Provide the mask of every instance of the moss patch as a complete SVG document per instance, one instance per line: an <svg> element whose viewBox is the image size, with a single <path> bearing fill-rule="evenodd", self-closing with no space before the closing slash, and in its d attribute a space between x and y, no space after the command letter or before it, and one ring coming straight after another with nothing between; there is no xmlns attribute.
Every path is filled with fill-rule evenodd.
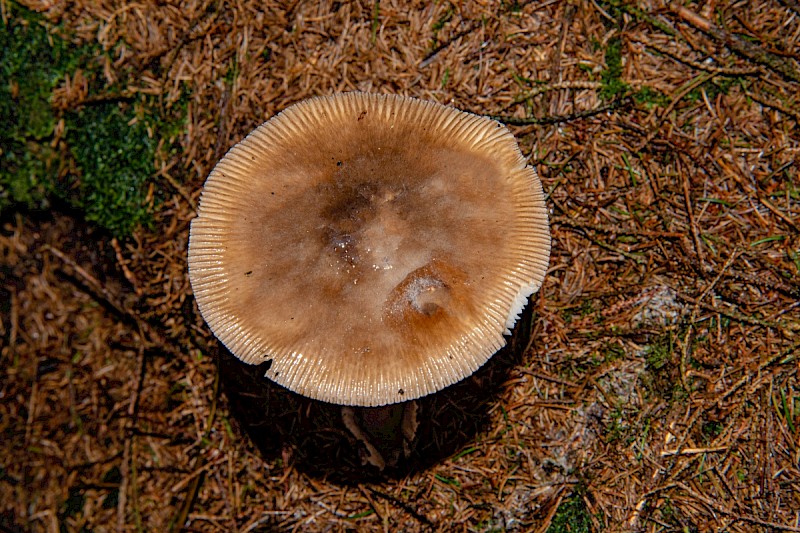
<svg viewBox="0 0 800 533"><path fill-rule="evenodd" d="M568 498L562 501L558 508L546 533L588 533L592 531L592 527L591 516L580 494L576 492Z"/></svg>
<svg viewBox="0 0 800 533"><path fill-rule="evenodd" d="M183 121L183 115L164 122L157 108L141 95L128 98L102 98L97 95L120 93L120 88L106 86L102 81L99 61L91 58L103 57L103 51L91 44L76 46L46 24L41 17L11 2L7 22L0 27L0 87L0 166L0 215L19 209L43 210L55 203L63 203L79 210L85 218L118 237L128 236L137 226L150 224L154 201L147 196L148 180L154 173L157 143L154 132L175 130ZM67 76L79 69L89 81L91 102L63 112L52 108L52 93ZM56 126L61 119L65 128L58 132Z"/></svg>
<svg viewBox="0 0 800 533"><path fill-rule="evenodd" d="M56 123L56 117L50 105L51 93L67 72L73 70L83 59L79 50L60 38L49 39L48 32L39 17L17 6L12 1L9 5L9 21L0 27L0 113L0 214L14 204L29 208L45 208L49 205L47 198L54 192L60 164L58 151L50 146Z"/></svg>

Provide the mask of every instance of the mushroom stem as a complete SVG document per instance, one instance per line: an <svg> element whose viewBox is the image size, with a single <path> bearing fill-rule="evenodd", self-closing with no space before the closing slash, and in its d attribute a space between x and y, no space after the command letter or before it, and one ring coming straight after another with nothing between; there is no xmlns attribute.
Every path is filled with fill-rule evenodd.
<svg viewBox="0 0 800 533"><path fill-rule="evenodd" d="M418 405L416 401L412 401L379 407L356 407L346 406L342 407L342 420L349 431L364 445L365 453L362 459L364 464L371 464L382 471L387 466L395 466L399 460L401 456L406 457L410 456L411 444L414 439L418 425L417 417Z"/></svg>

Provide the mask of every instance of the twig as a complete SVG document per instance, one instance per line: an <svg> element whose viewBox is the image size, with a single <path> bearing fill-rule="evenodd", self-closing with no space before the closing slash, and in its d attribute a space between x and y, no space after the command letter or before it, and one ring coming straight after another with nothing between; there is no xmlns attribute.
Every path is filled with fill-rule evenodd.
<svg viewBox="0 0 800 533"><path fill-rule="evenodd" d="M791 159L776 169L774 170L764 177L758 180L763 183L767 182L779 174L790 168L799 162L795 159ZM798 118L800 119L800 114L798 114Z"/></svg>
<svg viewBox="0 0 800 533"><path fill-rule="evenodd" d="M601 395L606 402L610 408L615 409L619 407L619 402L615 401L608 394L596 380L593 376L589 378L589 383L595 387Z"/></svg>
<svg viewBox="0 0 800 533"><path fill-rule="evenodd" d="M33 425L33 421L36 411L36 405L38 397L39 380L38 357L33 360L36 367L34 374L34 378L31 389L28 405L28 411L26 419L25 439L24 441L27 448L31 443L31 437Z"/></svg>
<svg viewBox="0 0 800 533"><path fill-rule="evenodd" d="M234 84L235 80L230 83L231 84L226 83L221 98L219 107L220 111L219 115L217 137L214 149L214 160L219 160L226 149L224 145L225 137L227 133L229 110L231 98L232 85Z"/></svg>
<svg viewBox="0 0 800 533"><path fill-rule="evenodd" d="M560 486L555 498L542 522L535 531L535 533L544 533L549 530L553 519L561 504L565 495L565 486Z"/></svg>
<svg viewBox="0 0 800 533"><path fill-rule="evenodd" d="M582 235L587 239L598 246L632 260L640 264L643 264L643 259L635 254L615 247L598 239L587 232L587 229L596 229L590 225L577 222L567 223L563 221L558 221L564 226L574 230ZM558 203L554 198L550 198L559 209L563 213L574 220L574 218L569 215L565 208ZM623 234L627 233L621 232Z"/></svg>
<svg viewBox="0 0 800 533"><path fill-rule="evenodd" d="M19 300L16 291L11 292L10 328L9 339L9 355L12 361L16 359L16 346L19 327Z"/></svg>
<svg viewBox="0 0 800 533"><path fill-rule="evenodd" d="M125 277L133 287L137 296L142 296L142 291L135 276L128 267L126 262L123 257L122 250L116 238L111 239L111 245L115 252L117 262Z"/></svg>
<svg viewBox="0 0 800 533"><path fill-rule="evenodd" d="M652 42L646 42L642 40L636 40L640 43L652 49L661 54L669 57L678 62L696 69L723 76L728 76L732 77L760 75L763 71L761 67L740 68L730 67L719 67L699 62L673 52L670 50Z"/></svg>
<svg viewBox="0 0 800 533"><path fill-rule="evenodd" d="M205 475L205 470L201 470L197 476L193 477L186 491L186 495L178 511L170 524L169 530L170 532L182 530L187 519L190 511L193 506Z"/></svg>
<svg viewBox="0 0 800 533"><path fill-rule="evenodd" d="M132 455L130 464L131 480L131 485L133 500L133 504L134 522L138 533L144 531L142 525L141 513L139 507L139 497L138 480L135 456L135 452L133 449L133 441L134 435L131 435L131 439Z"/></svg>
<svg viewBox="0 0 800 533"><path fill-rule="evenodd" d="M800 532L800 528L762 520L752 516L737 514L727 509L720 507L718 503L696 492L691 488L683 483L677 483L676 487L684 491L697 500L702 502L711 509L731 517L739 521L742 521L776 530L796 532Z"/></svg>
<svg viewBox="0 0 800 533"><path fill-rule="evenodd" d="M799 0L779 0L782 4L786 6L797 14L800 15L800 2L797 1Z"/></svg>
<svg viewBox="0 0 800 533"><path fill-rule="evenodd" d="M704 256L700 242L699 233L696 220L693 211L693 206L691 201L690 186L687 172L682 172L682 181L684 200L688 217L696 255L701 271L705 269L704 260Z"/></svg>
<svg viewBox="0 0 800 533"><path fill-rule="evenodd" d="M176 164L174 160L171 164L166 165L157 172L155 176L160 176L167 180L167 181L179 194L186 201L193 211L197 212L197 204L186 190L169 172L170 168Z"/></svg>
<svg viewBox="0 0 800 533"><path fill-rule="evenodd" d="M378 506L373 499L370 494L363 485L359 485L358 488L369 504L371 508L375 514L380 520L382 524L387 524L388 517L385 512L378 508Z"/></svg>
<svg viewBox="0 0 800 533"><path fill-rule="evenodd" d="M770 53L758 45L743 39L718 27L708 20L696 13L680 5L676 2L672 2L672 8L674 13L683 20L702 32L721 42L733 51L747 59L771 69L790 81L800 82L800 74L795 69L790 62L783 58Z"/></svg>
<svg viewBox="0 0 800 533"><path fill-rule="evenodd" d="M630 95L593 109L581 111L565 115L538 117L533 117L519 118L510 116L492 115L489 117L508 125L543 125L563 123L590 117L606 112L615 110L629 105L632 101Z"/></svg>
<svg viewBox="0 0 800 533"><path fill-rule="evenodd" d="M472 25L456 34L442 43L433 48L423 59L419 64L419 68L425 68L435 61L440 52L449 47L451 44L459 39L472 33L479 27L480 23L473 23Z"/></svg>
<svg viewBox="0 0 800 533"><path fill-rule="evenodd" d="M660 452L660 456L664 457L676 455L695 455L709 453L714 453L728 450L730 448L727 446L718 446L720 447L704 448L689 448L670 450L664 450Z"/></svg>
<svg viewBox="0 0 800 533"><path fill-rule="evenodd" d="M123 456L121 464L121 469L122 477L119 488L117 506L117 532L122 533L125 531L127 500L128 476L131 448L131 443L130 439L126 439L123 452Z"/></svg>
<svg viewBox="0 0 800 533"><path fill-rule="evenodd" d="M483 25L483 20L478 20L471 23L467 28L457 33L445 41L434 47L428 52L419 64L419 68L425 68L434 62L439 54L459 39L474 32ZM523 2L518 2L512 5L519 10L531 2L530 0ZM503 11L507 9L506 7Z"/></svg>
<svg viewBox="0 0 800 533"><path fill-rule="evenodd" d="M598 90L603 85L599 82L587 81L579 81L565 81L556 83L539 85L533 88L533 89L518 96L513 100L512 105L527 99L532 98L544 93L559 90Z"/></svg>
<svg viewBox="0 0 800 533"><path fill-rule="evenodd" d="M741 283L746 283L761 288L765 288L782 293L796 299L800 299L800 279L796 279L791 272L777 268L769 262L764 260L762 256L750 250L744 249L741 254L756 262L766 270L772 272L778 281L770 280L767 276L743 272L735 272L728 274L729 278Z"/></svg>
<svg viewBox="0 0 800 533"><path fill-rule="evenodd" d="M216 357L217 366L213 388L212 402L206 425L205 437L209 436L213 428L213 425L217 409L219 394L220 372L219 364L220 358Z"/></svg>
<svg viewBox="0 0 800 533"><path fill-rule="evenodd" d="M183 354L161 336L149 323L142 319L132 310L125 305L93 276L87 272L74 261L59 250L46 243L41 249L51 253L75 271L94 295L101 299L116 312L136 325L144 334L141 340L145 349L155 347L182 358Z"/></svg>
<svg viewBox="0 0 800 533"><path fill-rule="evenodd" d="M604 17L609 21L612 23L616 23L617 22L615 18L613 17L597 3L597 0L591 0L591 2L594 8Z"/></svg>
<svg viewBox="0 0 800 533"><path fill-rule="evenodd" d="M634 261L638 264L645 264L646 262L642 257L638 256L634 253L623 250L617 247L613 246L598 239L588 234L584 234L585 237L598 246L605 249Z"/></svg>
<svg viewBox="0 0 800 533"><path fill-rule="evenodd" d="M84 106L98 105L107 103L130 102L134 100L138 91L132 90L127 90L119 92L98 94L90 96L78 101L72 103L70 106L73 109Z"/></svg>
<svg viewBox="0 0 800 533"><path fill-rule="evenodd" d="M800 232L800 226L793 220L789 217L783 213L768 200L764 198L759 195L759 202L763 205L779 218L786 223L796 231Z"/></svg>
<svg viewBox="0 0 800 533"><path fill-rule="evenodd" d="M551 65L549 75L551 82L556 84L562 82L562 56L564 52L566 44L566 39L576 15L577 8L573 3L569 2L565 4L559 32L558 44L554 49L553 56L550 60ZM562 101L562 95L557 93L556 98L550 101L549 111L552 115L558 113L561 108Z"/></svg>
<svg viewBox="0 0 800 533"><path fill-rule="evenodd" d="M145 354L144 332L139 328L140 345L137 360L135 386L128 406L127 415L124 425L124 436L125 440L121 470L122 478L120 485L117 513L117 528L121 533L125 528L125 514L127 503L127 490L129 482L128 476L131 475L134 505L134 517L138 531L142 531L141 518L138 507L138 490L136 478L135 458L133 452L133 441L135 437L133 429L136 424L140 394L143 382L145 365Z"/></svg>
<svg viewBox="0 0 800 533"><path fill-rule="evenodd" d="M57 249L47 244L41 248L53 254L63 262L71 267L88 285L96 293L109 305L120 314L126 316L131 316L130 311L126 310L120 301L98 281L95 277L91 275L73 260Z"/></svg>
<svg viewBox="0 0 800 533"><path fill-rule="evenodd" d="M527 368L521 368L517 370L523 374L527 374L537 378L563 385L568 387L577 388L581 386L576 383L564 380L547 374L543 372L534 371Z"/></svg>
<svg viewBox="0 0 800 533"><path fill-rule="evenodd" d="M431 529L434 528L434 524L425 515L421 514L413 508L407 503L389 494L382 492L371 487L366 487L372 494L382 498L399 507L419 522Z"/></svg>
<svg viewBox="0 0 800 533"><path fill-rule="evenodd" d="M593 224L575 219L556 217L551 217L551 223L561 225L575 229L582 230L589 229L596 232L616 236L616 235L666 239L677 239L686 237L685 232L667 231L637 230L626 229L623 227L611 227L598 224Z"/></svg>
<svg viewBox="0 0 800 533"><path fill-rule="evenodd" d="M763 105L777 110L795 119L800 124L800 114L796 111L786 107L773 101L770 101L759 95L748 91L745 92L746 96L759 103Z"/></svg>
<svg viewBox="0 0 800 533"><path fill-rule="evenodd" d="M680 291L675 291L678 298L697 305L706 310L718 314L735 321L751 325L755 325L778 330L785 334L786 330L782 324L744 315L740 313L722 308L714 307L714 306L700 301Z"/></svg>

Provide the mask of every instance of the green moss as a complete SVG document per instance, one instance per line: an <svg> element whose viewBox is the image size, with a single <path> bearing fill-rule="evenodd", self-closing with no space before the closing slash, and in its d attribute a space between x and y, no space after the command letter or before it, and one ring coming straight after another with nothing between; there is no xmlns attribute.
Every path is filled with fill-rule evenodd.
<svg viewBox="0 0 800 533"><path fill-rule="evenodd" d="M665 94L655 89L648 86L644 86L632 96L637 104L644 105L649 110L656 106L665 107L670 103L669 97Z"/></svg>
<svg viewBox="0 0 800 533"><path fill-rule="evenodd" d="M80 193L70 200L83 211L87 219L105 228L117 236L128 235L138 226L152 221L147 198L146 181L154 173L155 141L148 136L147 126L141 118L130 124L136 115L133 105L122 107L114 102L98 105L91 105L66 116L67 128L66 141L81 173L74 178Z"/></svg>
<svg viewBox="0 0 800 533"><path fill-rule="evenodd" d="M562 501L557 510L546 533L587 533L592 531L591 515L586 506L580 493L578 491Z"/></svg>
<svg viewBox="0 0 800 533"><path fill-rule="evenodd" d="M707 421L702 424L701 429L704 441L706 444L710 444L713 440L721 434L724 429L724 425L718 421Z"/></svg>
<svg viewBox="0 0 800 533"><path fill-rule="evenodd" d="M375 0L373 7L372 15L371 30L370 42L373 46L375 44L377 36L377 31L380 26L380 4L379 0Z"/></svg>
<svg viewBox="0 0 800 533"><path fill-rule="evenodd" d="M617 406L610 414L609 421L605 428L606 432L604 438L605 442L610 443L615 443L627 440L626 436L629 430L629 427L625 420L624 412Z"/></svg>
<svg viewBox="0 0 800 533"><path fill-rule="evenodd" d="M646 358L646 370L653 372L661 371L670 361L674 352L673 339L671 335L668 334L656 339L652 344L647 347L645 352Z"/></svg>
<svg viewBox="0 0 800 533"><path fill-rule="evenodd" d="M186 113L182 100L168 109L162 110L145 97L118 98L119 87L105 86L98 57L106 53L96 45L75 45L46 24L42 17L12 2L8 2L7 21L0 26L0 215L19 209L47 209L54 203L66 204L80 210L87 219L118 237L128 236L137 226L150 224L154 200L148 197L148 181L153 175L159 136L166 136L165 150L172 150L173 142L182 129ZM87 79L93 103L62 112L52 107L52 92L69 75L79 69ZM63 119L65 127L62 135L56 136L56 124ZM126 73L122 72L120 86L127 86Z"/></svg>
<svg viewBox="0 0 800 533"><path fill-rule="evenodd" d="M746 84L744 78L732 76L730 77L722 77L714 78L704 83L687 94L686 99L693 103L700 101L703 97L704 92L711 102L719 95L728 95L731 89L735 86L743 87Z"/></svg>
<svg viewBox="0 0 800 533"><path fill-rule="evenodd" d="M601 80L602 86L599 93L603 99L610 100L623 95L628 92L629 88L628 84L621 80L622 72L622 40L618 37L612 37L607 44L605 54L605 59L606 67L601 73Z"/></svg>
<svg viewBox="0 0 800 533"><path fill-rule="evenodd" d="M437 38L439 33L444 27L452 18L454 14L454 8L452 4L448 4L447 8L443 14L434 22L432 26L433 38L434 42Z"/></svg>
<svg viewBox="0 0 800 533"><path fill-rule="evenodd" d="M681 403L687 399L688 393L683 387L680 375L680 365L679 360L680 356L674 344L674 338L680 338L683 332L676 333L669 332L664 335L655 339L645 350L645 371L642 376L642 383L648 396L660 398L672 403L676 402Z"/></svg>
<svg viewBox="0 0 800 533"><path fill-rule="evenodd" d="M607 363L622 359L625 357L625 349L620 344L616 343L608 343L603 346L601 352L603 359L603 363Z"/></svg>
<svg viewBox="0 0 800 533"><path fill-rule="evenodd" d="M62 39L50 37L40 17L9 1L7 21L0 26L0 169L0 214L14 203L29 208L43 208L48 206L47 197L54 191L59 168L58 153L47 142L53 135L57 120L50 103L51 93L67 72L74 69L82 59L81 51Z"/></svg>

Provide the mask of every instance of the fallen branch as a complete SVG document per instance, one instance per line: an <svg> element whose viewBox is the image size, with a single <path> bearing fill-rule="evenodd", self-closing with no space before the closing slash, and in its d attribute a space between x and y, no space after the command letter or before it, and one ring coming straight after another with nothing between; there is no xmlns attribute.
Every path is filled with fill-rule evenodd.
<svg viewBox="0 0 800 533"><path fill-rule="evenodd" d="M119 298L111 292L101 283L73 260L61 251L46 243L42 248L56 257L75 272L89 290L90 294L98 298L117 313L137 327L142 334L141 340L144 350L156 347L177 357L183 357L183 354L170 343L165 340L148 322L143 319L133 310L121 302Z"/></svg>
<svg viewBox="0 0 800 533"><path fill-rule="evenodd" d="M675 14L684 21L707 35L720 42L742 57L761 65L779 74L789 81L800 82L800 75L791 63L783 58L770 53L758 45L720 28L704 17L674 2L672 7Z"/></svg>
<svg viewBox="0 0 800 533"><path fill-rule="evenodd" d="M800 113L790 108L784 106L776 102L768 100L762 96L748 91L744 93L753 100L765 106L776 110L795 119L800 124Z"/></svg>
<svg viewBox="0 0 800 533"><path fill-rule="evenodd" d="M704 71L722 76L736 77L743 76L752 76L761 74L763 70L759 67L744 68L726 67L718 67L690 59L654 43L641 40L636 40L640 43L647 47L680 63L682 63L695 69Z"/></svg>
<svg viewBox="0 0 800 533"><path fill-rule="evenodd" d="M538 117L530 117L520 118L508 116L490 115L490 118L501 122L507 125L545 125L569 122L598 115L602 113L615 110L629 105L634 100L629 96L613 101L608 104L593 109L581 111L565 115Z"/></svg>

